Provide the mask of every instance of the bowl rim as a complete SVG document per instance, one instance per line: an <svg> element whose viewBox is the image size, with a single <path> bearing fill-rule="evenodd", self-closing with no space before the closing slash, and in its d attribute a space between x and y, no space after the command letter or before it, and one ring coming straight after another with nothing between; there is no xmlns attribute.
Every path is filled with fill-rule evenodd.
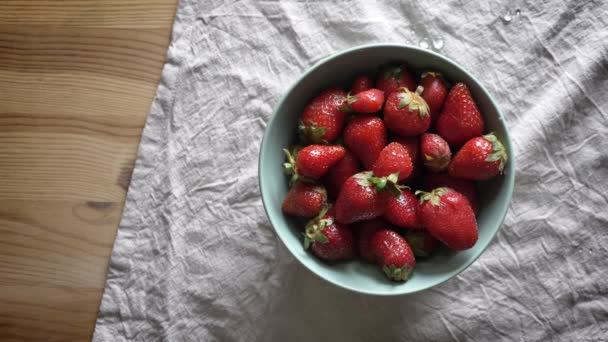
<svg viewBox="0 0 608 342"><path fill-rule="evenodd" d="M429 54L439 59L444 63L451 64L465 73L477 84L484 95L490 100L505 128L505 133L502 137L502 143L506 145L509 154L508 169L513 171L504 174L503 177L508 177L505 182L508 187L507 201L497 227L486 244L472 259L461 266L451 271L445 279L424 287L410 291L405 290L392 292L365 290L335 281L318 273L300 259L286 242L281 233L277 230L265 199L270 195L265 195L261 174L264 167L262 161L267 150L266 146L268 142L268 129L265 128L258 156L258 184L265 213L275 233L279 238L284 247L289 251L296 260L313 274L327 282L341 288L362 294L374 296L398 296L418 293L440 285L455 277L465 270L483 254L491 244L499 230L501 229L510 206L514 189L516 168L515 161L510 133L502 112L496 101L483 84L472 74L458 63L447 57L436 52L408 44L386 43L370 43L356 46L335 52L320 59L301 74L283 94L275 106L266 127L271 126L278 115L278 109L282 107L286 99L296 86L310 74L314 72L324 63L335 58L360 50L379 48L394 48L415 50L424 54Z"/></svg>

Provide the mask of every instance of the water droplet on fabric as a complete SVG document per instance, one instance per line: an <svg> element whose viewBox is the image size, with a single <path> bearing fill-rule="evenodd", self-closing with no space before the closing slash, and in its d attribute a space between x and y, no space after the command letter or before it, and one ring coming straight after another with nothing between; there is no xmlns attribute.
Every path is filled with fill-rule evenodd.
<svg viewBox="0 0 608 342"><path fill-rule="evenodd" d="M433 39L432 44L434 49L439 50L444 46L444 43L442 39Z"/></svg>
<svg viewBox="0 0 608 342"><path fill-rule="evenodd" d="M508 24L509 23L512 21L512 16L511 11L508 11L506 14L501 17L504 23Z"/></svg>
<svg viewBox="0 0 608 342"><path fill-rule="evenodd" d="M424 49L428 49L429 47L429 45L427 41L426 40L422 40L419 42L419 46Z"/></svg>
<svg viewBox="0 0 608 342"><path fill-rule="evenodd" d="M516 17L520 17L521 13L520 9L518 7L515 12L515 15Z"/></svg>

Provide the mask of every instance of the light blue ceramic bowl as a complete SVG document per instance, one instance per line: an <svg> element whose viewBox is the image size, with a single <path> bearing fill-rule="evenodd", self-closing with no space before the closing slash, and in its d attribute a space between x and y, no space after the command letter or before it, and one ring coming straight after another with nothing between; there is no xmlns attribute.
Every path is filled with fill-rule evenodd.
<svg viewBox="0 0 608 342"><path fill-rule="evenodd" d="M337 53L322 60L305 72L285 94L278 104L268 125L262 142L259 160L259 176L261 193L267 215L277 234L294 257L313 273L338 286L358 292L373 295L396 295L412 293L430 288L448 280L462 271L478 258L488 246L502 224L510 202L514 184L514 158L511 140L502 115L494 100L478 80L453 61L433 52L406 45L376 44L357 47ZM468 85L485 119L487 131L494 131L503 142L509 154L504 176L479 185L481 210L478 216L479 240L473 248L462 252L453 252L446 249L441 250L428 260L418 262L410 279L404 283L389 282L377 266L366 264L359 260L343 263L324 263L303 249L302 240L303 225L299 220L282 215L281 204L288 190L288 180L281 170L284 157L282 149L294 143L297 139L296 128L298 117L309 100L323 89L340 84L346 85L359 73L376 71L379 66L400 60L416 70L438 70L451 82L461 81Z"/></svg>

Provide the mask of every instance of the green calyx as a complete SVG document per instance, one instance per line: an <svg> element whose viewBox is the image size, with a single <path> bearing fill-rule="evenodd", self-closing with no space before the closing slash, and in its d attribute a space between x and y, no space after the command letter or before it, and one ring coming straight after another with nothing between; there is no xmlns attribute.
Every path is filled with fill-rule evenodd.
<svg viewBox="0 0 608 342"><path fill-rule="evenodd" d="M420 257L427 257L430 255L424 249L425 239L424 235L418 232L410 231L404 235L404 237L411 248L415 256Z"/></svg>
<svg viewBox="0 0 608 342"><path fill-rule="evenodd" d="M307 223L305 227L304 240L304 248L308 249L313 242L328 243L329 241L325 235L322 232L325 228L333 224L333 219L329 218L324 218L329 208L328 206L324 206L319 215Z"/></svg>
<svg viewBox="0 0 608 342"><path fill-rule="evenodd" d="M388 191L395 197L399 197L401 193L401 189L404 187L397 184L398 180L399 172L397 172L385 177L376 177L372 175L368 178L367 185L373 185L376 192L381 192Z"/></svg>
<svg viewBox="0 0 608 342"><path fill-rule="evenodd" d="M508 157L506 150L503 145L493 132L483 136L483 137L492 144L492 148L493 152L486 158L485 162L492 162L499 161L499 171L501 174L504 172L504 168L507 161Z"/></svg>
<svg viewBox="0 0 608 342"><path fill-rule="evenodd" d="M301 119L298 124L298 131L301 141L308 143L317 144L329 144L323 137L327 130L327 127L318 127L311 123L310 122L307 126Z"/></svg>
<svg viewBox="0 0 608 342"><path fill-rule="evenodd" d="M430 76L434 78L441 78L443 77L441 73L432 71L427 71L423 73L422 72L421 79L423 79L428 76Z"/></svg>
<svg viewBox="0 0 608 342"><path fill-rule="evenodd" d="M431 155L425 154L423 154L424 158L424 164L433 171L435 172L439 172L445 169L449 164L450 160L449 156L445 156L435 157Z"/></svg>
<svg viewBox="0 0 608 342"><path fill-rule="evenodd" d="M385 70L383 75L384 79L394 78L395 79L399 79L401 76L402 71L402 67L390 67L392 68L388 68Z"/></svg>
<svg viewBox="0 0 608 342"><path fill-rule="evenodd" d="M447 189L443 187L442 187L434 189L430 192L426 192L418 190L415 193L416 196L420 196L420 204L422 204L426 201L430 201L432 205L437 206L441 205L440 204L440 197L445 194L447 193Z"/></svg>
<svg viewBox="0 0 608 342"><path fill-rule="evenodd" d="M397 95L400 101L397 106L398 109L402 109L407 106L409 111L413 111L417 110L421 119L424 119L430 112L429 106L426 102L420 95L424 88L420 85L414 93L404 87L399 88L400 93Z"/></svg>
<svg viewBox="0 0 608 342"><path fill-rule="evenodd" d="M344 104L340 107L339 108L340 111L345 112L351 112L352 110L351 105L355 102L359 100L359 99L360 98L355 95L353 95L349 92L346 97L342 97L339 99L344 101Z"/></svg>
<svg viewBox="0 0 608 342"><path fill-rule="evenodd" d="M390 279L394 281L405 281L408 279L410 274L411 274L412 268L407 265L403 265L402 267L397 267L394 265L385 265L382 269L389 279Z"/></svg>
<svg viewBox="0 0 608 342"><path fill-rule="evenodd" d="M284 154L285 153L287 161L283 165L283 170L286 175L290 176L290 184L293 184L298 181L299 175L297 171L295 158L299 149L298 147L294 147L291 152L287 149L283 149Z"/></svg>

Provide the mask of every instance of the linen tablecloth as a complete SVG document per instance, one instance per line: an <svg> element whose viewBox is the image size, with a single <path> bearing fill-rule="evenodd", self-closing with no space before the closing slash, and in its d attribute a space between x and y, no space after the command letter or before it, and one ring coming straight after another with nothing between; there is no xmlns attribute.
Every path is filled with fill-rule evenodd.
<svg viewBox="0 0 608 342"><path fill-rule="evenodd" d="M94 335L94 341L488 341L608 341L608 248L608 3L604 1L501 1L481 2L449 1L180 1L161 81L149 114L108 271L107 282ZM301 72L328 54L357 45L378 42L408 43L434 49L460 63L483 82L501 106L514 139L517 170L514 196L505 223L487 251L466 271L441 286L410 296L382 298L356 294L328 284L302 267L280 243L265 216L258 187L257 157L264 128L279 97Z"/></svg>

